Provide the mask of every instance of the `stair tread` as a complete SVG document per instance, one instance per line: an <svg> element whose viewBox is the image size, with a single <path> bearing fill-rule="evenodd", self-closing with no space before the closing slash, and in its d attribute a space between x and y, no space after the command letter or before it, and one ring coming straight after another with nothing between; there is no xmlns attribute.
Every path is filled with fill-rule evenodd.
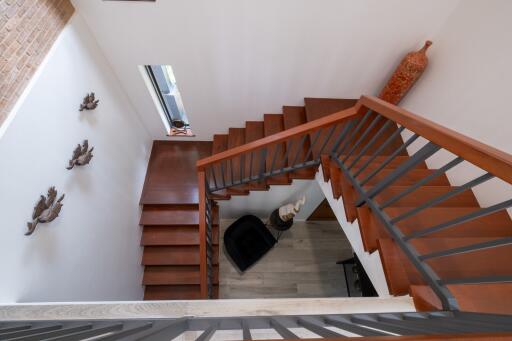
<svg viewBox="0 0 512 341"><path fill-rule="evenodd" d="M186 225L184 226L144 226L141 242L142 246L151 245L199 245L199 225ZM217 225L213 225L213 243L218 245L218 236L219 230Z"/></svg>
<svg viewBox="0 0 512 341"><path fill-rule="evenodd" d="M434 173L437 170L425 169L412 169L402 176L397 179L393 184L393 186L407 186L413 185L430 175ZM395 169L383 169L372 177L367 183L367 185L374 185L378 183L390 175ZM433 179L426 184L432 186L449 186L450 184L447 176L443 174ZM359 177L358 175L358 179L361 179L370 174L369 170L368 172L363 171ZM370 170L374 170L371 167Z"/></svg>
<svg viewBox="0 0 512 341"><path fill-rule="evenodd" d="M174 246L145 246L143 251L142 264L145 265L200 265L199 250L199 245L176 245ZM218 246L214 246L214 264L218 264Z"/></svg>
<svg viewBox="0 0 512 341"><path fill-rule="evenodd" d="M144 205L140 220L140 225L199 225L199 216L198 205L182 206L184 205ZM214 224L218 224L218 206L214 206L213 211Z"/></svg>
<svg viewBox="0 0 512 341"><path fill-rule="evenodd" d="M405 155L399 155L394 158L387 164L385 168L397 168L401 164L411 158ZM370 163L366 168L374 169L383 164L388 157L387 155L376 156ZM352 167L352 171L357 171L369 160L371 156L367 155L362 155L359 159ZM350 164L355 160L355 156L351 156L344 162L348 165L352 165ZM427 168L426 164L423 162L417 165L416 168L423 169ZM345 160L346 155L343 154L338 157L342 160Z"/></svg>
<svg viewBox="0 0 512 341"><path fill-rule="evenodd" d="M411 207L415 207L455 189L457 187L447 186L422 186L391 205L390 207L401 207L406 206ZM479 207L479 205L476 198L471 190L467 190L436 205L433 207ZM378 203L383 203L387 200L401 193L410 187L408 186L389 186L380 193L375 198ZM371 186L365 186L366 191L367 190L371 189Z"/></svg>
<svg viewBox="0 0 512 341"><path fill-rule="evenodd" d="M308 156L308 151L310 147L310 139L308 135L304 141L303 145L300 145L303 137L299 136L290 140L290 150L288 154L288 165L292 165L294 162L298 163L311 160L311 155ZM304 106L283 106L283 113L284 129L287 130L300 125L307 123L305 108ZM294 179L312 179L315 177L316 167L310 167L306 168L300 169L290 173L290 177Z"/></svg>
<svg viewBox="0 0 512 341"><path fill-rule="evenodd" d="M266 161L266 171L270 171L272 168L272 164L273 158L275 153L277 153L275 160L274 167L273 171L285 166L286 166L286 162L284 158L286 151L286 143L281 143L279 148L275 145L269 146L268 149ZM264 114L264 131L265 137L273 135L278 133L284 130L283 114ZM287 185L291 183L288 174L281 174L283 175L274 176L267 179L267 184L272 185Z"/></svg>
<svg viewBox="0 0 512 341"><path fill-rule="evenodd" d="M184 266L146 266L144 270L143 285L180 285L191 284L200 285L200 266L190 266L186 265ZM214 271L213 284L219 284L218 271ZM218 265L213 267L218 268Z"/></svg>
<svg viewBox="0 0 512 341"><path fill-rule="evenodd" d="M508 245L470 252L425 260L439 276L442 279L455 279L476 277L497 276L504 276L512 274L512 264L509 260L512 253L512 245ZM410 242L418 251L421 254L425 254L467 246L495 240L496 238L472 237L470 238L424 238L414 239ZM490 258L494 261L489 262Z"/></svg>
<svg viewBox="0 0 512 341"><path fill-rule="evenodd" d="M190 300L201 299L200 286L198 285L148 285L145 287L144 300ZM214 287L214 298L218 298L218 287L216 284Z"/></svg>
<svg viewBox="0 0 512 341"><path fill-rule="evenodd" d="M447 229L428 235L431 237L498 237L512 236L512 220L507 212L503 210L468 222L462 223ZM431 227L441 223L447 222L459 217L472 213L480 209L479 207L431 207L417 213L417 214L397 223L397 225L405 235ZM412 207L391 207L384 210L391 218L396 217L414 208Z"/></svg>
<svg viewBox="0 0 512 341"><path fill-rule="evenodd" d="M449 285L448 287L456 299L462 311L473 312L503 314L512 314L512 283L500 283L498 284L462 285ZM429 286L425 285L411 285L411 293L415 306L418 311L425 311L442 310L442 305L440 300Z"/></svg>

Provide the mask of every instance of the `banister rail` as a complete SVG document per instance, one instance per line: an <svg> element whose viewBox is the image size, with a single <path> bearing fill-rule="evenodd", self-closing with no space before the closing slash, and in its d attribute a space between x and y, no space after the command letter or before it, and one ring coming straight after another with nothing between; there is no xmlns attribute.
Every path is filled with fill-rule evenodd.
<svg viewBox="0 0 512 341"><path fill-rule="evenodd" d="M266 146L289 140L294 137L306 134L325 127L329 127L335 124L354 117L357 113L354 107L348 109L335 113L307 123L255 141L239 146L197 161L196 165L199 170L204 170L205 167L212 164L235 157L241 154L257 150Z"/></svg>
<svg viewBox="0 0 512 341"><path fill-rule="evenodd" d="M384 101L376 97L368 96L362 96L356 105L356 110L362 112L370 109L393 121L403 126L413 132L455 154L509 183L512 183L512 155L502 151L429 120Z"/></svg>

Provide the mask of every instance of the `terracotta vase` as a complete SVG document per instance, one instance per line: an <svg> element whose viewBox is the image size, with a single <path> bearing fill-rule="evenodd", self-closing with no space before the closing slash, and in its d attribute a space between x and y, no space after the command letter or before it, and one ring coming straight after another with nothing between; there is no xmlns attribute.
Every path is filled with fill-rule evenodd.
<svg viewBox="0 0 512 341"><path fill-rule="evenodd" d="M432 45L432 41L426 41L424 46L419 51L408 53L402 60L381 92L379 98L393 104L398 104L417 80L421 76L428 64L428 59L426 55L427 49Z"/></svg>

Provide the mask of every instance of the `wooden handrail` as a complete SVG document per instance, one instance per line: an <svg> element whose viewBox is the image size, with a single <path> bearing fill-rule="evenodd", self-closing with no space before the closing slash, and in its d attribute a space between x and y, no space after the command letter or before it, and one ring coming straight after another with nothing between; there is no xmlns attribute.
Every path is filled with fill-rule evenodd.
<svg viewBox="0 0 512 341"><path fill-rule="evenodd" d="M362 96L356 105L356 110L360 113L370 109L418 134L419 135L445 149L509 183L512 183L512 155L509 154L445 127L382 100L378 98L369 96Z"/></svg>
<svg viewBox="0 0 512 341"><path fill-rule="evenodd" d="M199 170L204 170L206 166L216 163L220 161L232 158L241 154L253 151L269 145L288 140L294 137L303 135L324 127L350 119L357 115L357 112L353 106L352 108L347 109L321 118L266 137L225 151L197 161L196 165Z"/></svg>

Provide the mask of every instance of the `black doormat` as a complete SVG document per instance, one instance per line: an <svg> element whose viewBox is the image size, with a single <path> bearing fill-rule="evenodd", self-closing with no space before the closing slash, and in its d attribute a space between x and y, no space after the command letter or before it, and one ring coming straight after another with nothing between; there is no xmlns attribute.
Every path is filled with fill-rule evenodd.
<svg viewBox="0 0 512 341"><path fill-rule="evenodd" d="M276 240L262 221L258 217L251 215L247 215L240 218L228 227L224 234L224 242L227 253L242 273L255 263L271 249L275 245Z"/></svg>

